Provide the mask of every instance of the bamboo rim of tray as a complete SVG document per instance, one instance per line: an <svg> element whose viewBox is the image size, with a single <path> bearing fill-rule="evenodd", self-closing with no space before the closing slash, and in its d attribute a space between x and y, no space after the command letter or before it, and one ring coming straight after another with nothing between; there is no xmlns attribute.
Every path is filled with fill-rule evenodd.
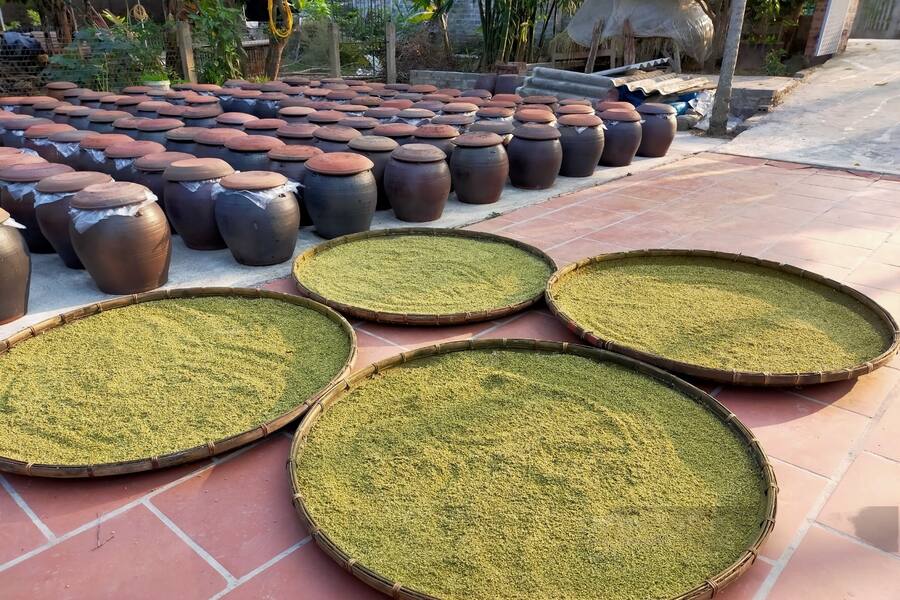
<svg viewBox="0 0 900 600"><path fill-rule="evenodd" d="M357 337L352 327L343 317L331 309L311 300L293 295L253 288L197 287L158 290L106 300L69 311L42 321L0 341L0 356L19 344L58 327L111 310L154 301L210 297L230 297L277 300L315 311L339 325L350 342L349 352L342 368L329 382L300 404L268 421L249 430L193 447L157 456L101 464L69 465L35 463L0 457L0 470L21 475L56 478L76 478L112 476L161 469L218 455L260 439L292 422L314 404L335 382L343 379L349 373L357 354Z"/></svg>
<svg viewBox="0 0 900 600"><path fill-rule="evenodd" d="M363 564L345 552L319 525L309 511L295 474L295 458L304 449L310 432L329 408L352 390L384 371L418 359L461 351L495 349L572 354L600 362L612 362L649 377L684 394L710 412L742 441L759 467L763 482L766 507L754 539L732 564L689 590L668 600L703 600L711 598L738 578L752 566L763 543L774 527L777 508L778 487L774 469L753 433L727 408L706 392L662 369L627 356L584 345L529 339L505 339L474 339L442 343L401 353L371 365L336 383L319 398L302 419L294 435L288 465L293 503L302 523L321 549L344 569L364 583L393 598L407 600L440 600L398 581L394 581Z"/></svg>
<svg viewBox="0 0 900 600"><path fill-rule="evenodd" d="M706 380L745 386L797 386L849 380L871 372L887 363L896 353L900 344L900 328L890 313L874 300L862 293L837 281L792 265L744 255L708 250L684 249L644 249L605 254L584 259L562 268L550 277L545 292L545 300L551 312L565 323L568 329L589 344L632 357L674 372ZM623 259L634 259L665 256L691 258L712 258L758 266L812 281L849 296L873 312L890 334L891 342L888 348L867 362L842 368L811 372L769 372L719 369L673 359L654 353L640 350L602 337L596 333L583 327L559 306L554 295L556 285L565 277L585 266L599 262Z"/></svg>
<svg viewBox="0 0 900 600"><path fill-rule="evenodd" d="M337 246L362 240L386 237L415 236L453 237L478 240L509 245L535 256L545 262L553 272L557 269L556 264L551 257L536 247L517 240L485 232L457 229L416 227L375 230L345 235L325 242L309 249L297 256L293 264L292 277L298 289L302 294L330 307L345 315L364 320L403 326L436 326L457 325L492 320L522 311L542 300L544 293L538 293L525 301L481 311L437 314L419 313L404 313L388 311L377 311L333 300L319 294L308 287L296 275L296 265L303 261L312 260L318 254Z"/></svg>

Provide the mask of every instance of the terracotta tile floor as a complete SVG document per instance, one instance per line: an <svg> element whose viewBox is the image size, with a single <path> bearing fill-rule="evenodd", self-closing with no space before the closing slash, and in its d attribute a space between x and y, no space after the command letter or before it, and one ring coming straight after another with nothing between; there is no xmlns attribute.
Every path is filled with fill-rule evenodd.
<svg viewBox="0 0 900 600"><path fill-rule="evenodd" d="M230 598L365 599L379 596L341 570L315 546L294 517L285 470L290 434L282 431L248 448L208 461L156 473L94 481L60 481L1 476L0 486L0 598ZM514 212L471 227L505 234L539 245L562 264L597 253L644 247L689 247L741 251L797 264L860 288L900 317L900 180L739 157L705 154ZM718 597L731 600L802 598L888 600L900 599L900 517L900 365L900 360L856 382L786 390L753 391L704 385L752 428L772 458L780 485L778 524L750 572ZM411 348L446 340L494 336L573 340L544 308L490 323L443 329L404 329L357 322L361 366ZM288 279L266 283L271 289L294 291Z"/></svg>

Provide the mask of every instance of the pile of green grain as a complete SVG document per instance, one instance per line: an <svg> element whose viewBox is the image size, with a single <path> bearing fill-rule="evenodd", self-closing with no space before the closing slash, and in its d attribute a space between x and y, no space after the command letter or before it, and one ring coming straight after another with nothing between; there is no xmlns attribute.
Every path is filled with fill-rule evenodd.
<svg viewBox="0 0 900 600"><path fill-rule="evenodd" d="M143 458L164 454L215 441L253 428L297 406L330 381L342 369L350 350L349 339L339 325L313 310L276 300L213 297L149 302L106 312L50 331L13 348L7 355L0 355L0 455L24 461L66 465L95 464Z"/></svg>
<svg viewBox="0 0 900 600"><path fill-rule="evenodd" d="M332 406L313 428L307 444L295 458L295 480L317 524L348 554L391 580L446 600L486 600L538 598L623 600L672 597L690 589L734 562L755 537L765 508L763 480L758 467L738 438L709 412L679 392L625 368L570 355L499 351L469 351L418 360L373 377Z"/></svg>
<svg viewBox="0 0 900 600"><path fill-rule="evenodd" d="M851 367L872 359L888 348L892 340L884 325L869 308L847 295L818 283L769 268L712 258L676 257L636 257L592 263L564 276L551 291L560 309L577 323L602 338L671 359L718 369L780 373L821 371Z"/></svg>
<svg viewBox="0 0 900 600"><path fill-rule="evenodd" d="M552 271L550 266L538 257L509 244L461 237L420 235L400 235L367 239L341 244L309 258L298 260L294 267L295 276L308 288L330 300L374 311L411 314L446 314L481 311L500 308L532 299L540 295Z"/></svg>

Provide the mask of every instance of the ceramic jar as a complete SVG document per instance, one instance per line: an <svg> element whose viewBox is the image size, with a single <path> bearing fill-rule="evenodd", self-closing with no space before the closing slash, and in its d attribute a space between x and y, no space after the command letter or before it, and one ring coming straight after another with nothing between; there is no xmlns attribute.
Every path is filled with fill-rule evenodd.
<svg viewBox="0 0 900 600"><path fill-rule="evenodd" d="M363 116L375 119L381 124L386 124L392 122L392 121L400 111L400 109L388 107L380 106L370 108L365 112Z"/></svg>
<svg viewBox="0 0 900 600"><path fill-rule="evenodd" d="M600 160L600 164L611 167L627 166L631 163L641 143L642 135L640 114L632 110L612 108L604 111L599 115L606 125L604 149Z"/></svg>
<svg viewBox="0 0 900 600"><path fill-rule="evenodd" d="M25 241L8 212L0 207L0 325L8 323L27 314L31 273L31 261L29 252Z"/></svg>
<svg viewBox="0 0 900 600"><path fill-rule="evenodd" d="M454 141L455 149L450 159L449 166L456 197L461 202L471 204L488 204L496 202L500 198L509 173L509 160L501 136L490 132L471 132L457 137Z"/></svg>
<svg viewBox="0 0 900 600"><path fill-rule="evenodd" d="M226 248L225 243L220 234L215 219L215 204L212 194L216 185L220 179L233 173L234 169L223 160L206 158L181 160L170 164L163 173L166 212L173 227L181 236L187 247L196 250L216 250Z"/></svg>
<svg viewBox="0 0 900 600"><path fill-rule="evenodd" d="M100 108L100 99L108 94L105 92L89 90L83 92L75 99L70 98L66 100L74 105L82 106L94 109Z"/></svg>
<svg viewBox="0 0 900 600"><path fill-rule="evenodd" d="M384 186L388 200L398 219L410 222L428 222L440 218L449 195L451 187L451 176L446 161L446 154L434 145L413 143L398 147L393 151L384 171Z"/></svg>
<svg viewBox="0 0 900 600"><path fill-rule="evenodd" d="M214 105L192 106L188 107L180 117L186 127L195 127L210 128L216 125L215 118L224 111L216 104Z"/></svg>
<svg viewBox="0 0 900 600"><path fill-rule="evenodd" d="M79 144L79 151L75 160L77 169L88 171L96 171L111 174L114 165L108 162L104 151L110 145L126 143L133 141L130 137L122 134L95 134L83 138Z"/></svg>
<svg viewBox="0 0 900 600"><path fill-rule="evenodd" d="M54 248L42 233L39 227L35 213L34 198L35 185L41 180L47 177L63 173L71 173L73 169L65 165L44 162L29 164L15 164L0 170L0 206L10 214L14 220L26 228L21 231L31 253L49 254L54 252Z"/></svg>
<svg viewBox="0 0 900 600"><path fill-rule="evenodd" d="M87 128L98 133L114 133L114 122L119 119L131 116L129 113L123 111L109 110L101 110L93 110L89 115ZM70 112L70 124L80 128L79 125L72 123L72 116Z"/></svg>
<svg viewBox="0 0 900 600"><path fill-rule="evenodd" d="M155 119L147 119L140 121L136 124L136 139L140 141L150 141L165 145L167 141L166 133L172 130L184 127L184 123L180 120L171 118L157 118Z"/></svg>
<svg viewBox="0 0 900 600"><path fill-rule="evenodd" d="M194 137L194 144L191 149L191 153L198 158L216 158L226 160L228 157L228 151L224 144L229 140L239 137L246 137L247 133L239 129L221 128L205 129Z"/></svg>
<svg viewBox="0 0 900 600"><path fill-rule="evenodd" d="M78 257L101 291L108 294L130 294L143 292L162 286L167 282L171 253L171 241L169 229L165 216L148 189L135 183L123 182L112 182L89 186L74 195L71 201L70 239Z"/></svg>
<svg viewBox="0 0 900 600"><path fill-rule="evenodd" d="M487 132L494 133L500 136L503 140L504 145L507 145L512 138L515 127L511 121L496 121L486 120L474 123L468 130L470 132Z"/></svg>
<svg viewBox="0 0 900 600"><path fill-rule="evenodd" d="M74 131L74 128L65 124L49 123L47 124L35 125L25 130L23 147L32 150L46 160L51 161L56 156L55 149L51 144L49 138L52 134L67 131Z"/></svg>
<svg viewBox="0 0 900 600"><path fill-rule="evenodd" d="M287 106L279 109L277 116L288 123L307 123L307 116L315 111L315 109L309 107L297 106Z"/></svg>
<svg viewBox="0 0 900 600"><path fill-rule="evenodd" d="M246 123L257 120L259 118L250 114L235 112L226 112L216 116L216 128L229 128L242 129Z"/></svg>
<svg viewBox="0 0 900 600"><path fill-rule="evenodd" d="M388 123L376 127L373 131L373 135L388 137L392 139L400 145L411 143L416 130L415 126L404 123Z"/></svg>
<svg viewBox="0 0 900 600"><path fill-rule="evenodd" d="M99 172L82 171L63 173L44 178L35 185L34 204L36 220L40 230L63 262L69 269L80 269L84 268L73 248L69 232L71 219L69 213L71 198L78 192L89 186L113 181L110 176Z"/></svg>
<svg viewBox="0 0 900 600"><path fill-rule="evenodd" d="M254 114L256 102L256 98L262 94L260 90L238 89L233 92L230 99L226 101L221 101L223 110L229 112L240 112L250 114Z"/></svg>
<svg viewBox="0 0 900 600"><path fill-rule="evenodd" d="M546 189L552 186L559 172L562 161L562 148L559 141L560 133L554 126L540 124L525 124L516 128L507 147L510 166L510 182L515 187L525 189Z"/></svg>
<svg viewBox="0 0 900 600"><path fill-rule="evenodd" d="M274 148L283 146L284 142L277 138L263 135L249 135L229 138L225 143L226 152L225 159L236 171L251 171L268 170L268 152Z"/></svg>
<svg viewBox="0 0 900 600"><path fill-rule="evenodd" d="M347 117L338 122L338 126L346 127L354 129L358 131L363 135L372 135L374 128L380 124L378 120L369 117L361 116L355 117Z"/></svg>
<svg viewBox="0 0 900 600"><path fill-rule="evenodd" d="M147 121L152 120L146 117L131 116L118 119L113 123L113 133L119 133L127 135L133 139L137 139L138 131L138 124L143 121Z"/></svg>
<svg viewBox="0 0 900 600"><path fill-rule="evenodd" d="M269 119L276 118L280 101L287 99L287 95L275 91L271 92L262 92L256 99L253 114L261 119Z"/></svg>
<svg viewBox="0 0 900 600"><path fill-rule="evenodd" d="M134 164L135 160L145 155L164 152L166 148L162 144L148 141L130 141L130 142L110 145L104 150L108 166L111 162L112 168L108 173L117 181L135 182L137 174Z"/></svg>
<svg viewBox="0 0 900 600"><path fill-rule="evenodd" d="M313 132L315 140L315 146L325 152L346 152L348 148L348 142L353 139L362 135L359 131L351 128L338 125L329 125L320 127Z"/></svg>
<svg viewBox="0 0 900 600"><path fill-rule="evenodd" d="M299 204L301 218L300 225L310 225L312 222L303 202L303 183L306 170L305 163L312 157L323 153L320 149L312 146L292 146L286 145L269 150L270 170L281 174L300 185L294 193Z"/></svg>
<svg viewBox="0 0 900 600"><path fill-rule="evenodd" d="M63 93L67 90L79 88L78 85L72 82L64 81L53 81L47 83L44 87L44 92L49 96L60 101L64 98Z"/></svg>
<svg viewBox="0 0 900 600"><path fill-rule="evenodd" d="M52 120L54 109L60 106L67 105L71 106L71 104L57 100L46 100L44 101L38 102L33 105L33 116L40 118L47 118Z"/></svg>
<svg viewBox="0 0 900 600"><path fill-rule="evenodd" d="M417 144L426 144L434 146L444 153L449 161L454 149L453 140L459 136L459 131L453 127L448 125L440 125L428 124L419 126L415 132L413 142Z"/></svg>
<svg viewBox="0 0 900 600"><path fill-rule="evenodd" d="M277 137L287 145L303 145L314 146L316 140L314 136L314 131L320 127L318 125L306 123L289 123L277 129Z"/></svg>
<svg viewBox="0 0 900 600"><path fill-rule="evenodd" d="M168 151L193 153L194 147L194 138L200 133L206 130L206 128L192 127L184 127L175 129L166 132L166 141L165 145Z"/></svg>
<svg viewBox="0 0 900 600"><path fill-rule="evenodd" d="M579 113L562 115L559 119L558 126L563 154L563 159L559 175L570 177L589 177L594 173L604 149L605 141L602 125L602 120L594 114Z"/></svg>
<svg viewBox="0 0 900 600"><path fill-rule="evenodd" d="M47 159L50 162L54 162L68 165L76 169L79 168L79 164L80 142L88 137L98 135L92 131L74 130L66 130L51 134L48 138Z"/></svg>
<svg viewBox="0 0 900 600"><path fill-rule="evenodd" d="M5 147L18 148L25 148L25 131L31 127L38 125L54 124L50 119L25 116L26 117L8 118L3 120L2 125L4 129L1 138Z"/></svg>
<svg viewBox="0 0 900 600"><path fill-rule="evenodd" d="M157 198L157 202L165 213L165 181L163 174L166 168L174 162L196 158L193 154L166 151L164 152L148 154L135 160L134 166L136 173L135 182L148 188Z"/></svg>
<svg viewBox="0 0 900 600"><path fill-rule="evenodd" d="M66 118L65 123L70 125L79 130L92 130L91 126L90 117L99 109L97 109L80 106L78 107L73 107L66 112ZM54 114L57 114L55 110Z"/></svg>
<svg viewBox="0 0 900 600"><path fill-rule="evenodd" d="M379 136L372 135L355 138L348 143L348 152L360 154L368 158L373 164L372 172L375 179L378 192L376 210L386 210L391 208L384 186L384 174L385 168L390 159L392 153L398 146L397 142L390 138Z"/></svg>
<svg viewBox="0 0 900 600"><path fill-rule="evenodd" d="M636 154L645 157L660 157L665 156L675 136L677 129L676 110L671 105L660 103L643 103L636 110L642 116L641 131L641 141Z"/></svg>
<svg viewBox="0 0 900 600"><path fill-rule="evenodd" d="M277 137L277 132L280 127L287 124L285 120L274 118L259 118L255 120L244 122L243 130L250 135L263 135L273 137Z"/></svg>
<svg viewBox="0 0 900 600"><path fill-rule="evenodd" d="M377 186L372 172L373 162L364 156L352 153L337 152L320 154L309 159L306 163L306 174L304 178L304 202L318 234L327 239L370 229L377 202Z"/></svg>

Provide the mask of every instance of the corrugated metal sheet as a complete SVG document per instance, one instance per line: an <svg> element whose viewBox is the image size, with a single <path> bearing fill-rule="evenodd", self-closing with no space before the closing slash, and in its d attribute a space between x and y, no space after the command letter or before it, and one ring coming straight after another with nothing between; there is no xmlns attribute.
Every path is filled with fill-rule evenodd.
<svg viewBox="0 0 900 600"><path fill-rule="evenodd" d="M631 92L639 91L648 96L654 94L665 95L676 94L713 88L715 84L705 77L662 72L658 71L642 72L627 76L610 78L615 87L624 87Z"/></svg>

